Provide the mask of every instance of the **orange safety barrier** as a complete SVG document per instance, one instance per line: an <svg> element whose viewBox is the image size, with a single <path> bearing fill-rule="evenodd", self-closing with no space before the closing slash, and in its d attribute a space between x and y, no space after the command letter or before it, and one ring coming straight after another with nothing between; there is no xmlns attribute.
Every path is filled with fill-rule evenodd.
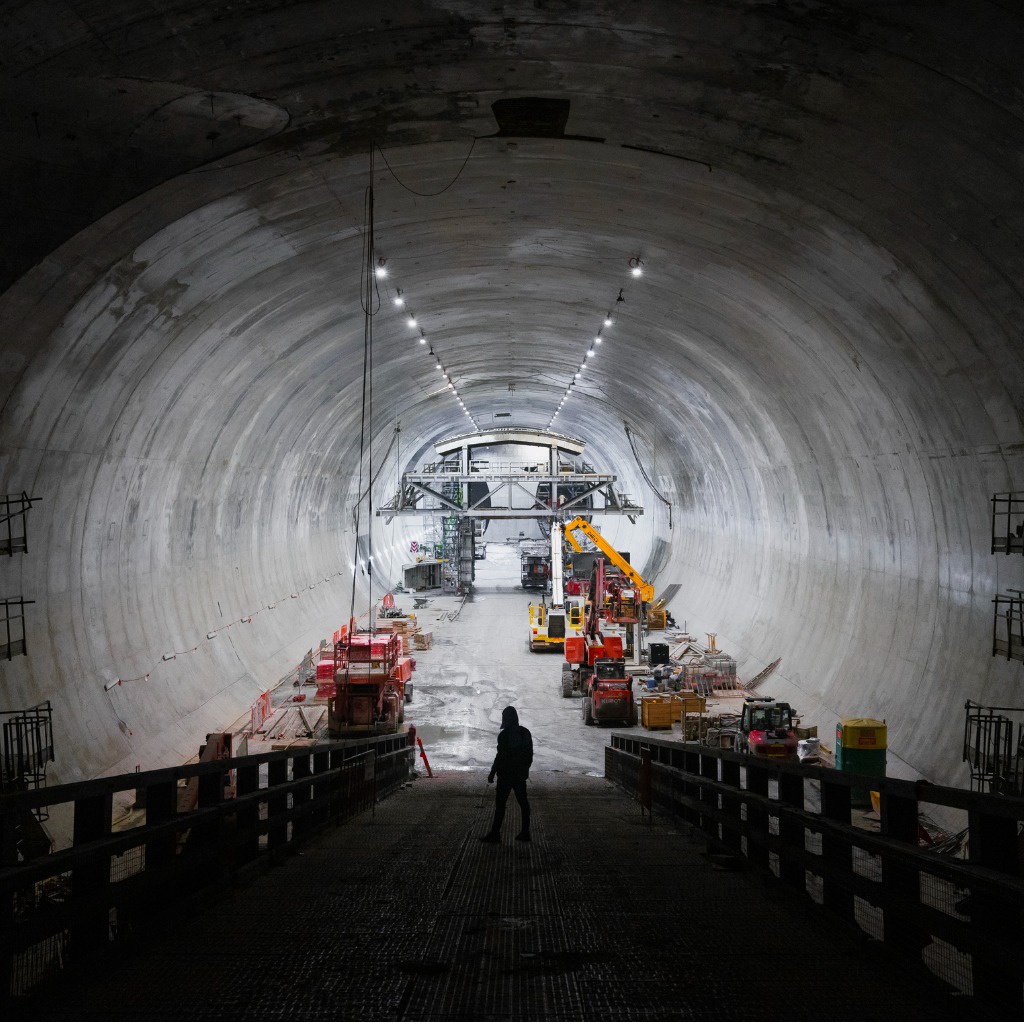
<svg viewBox="0 0 1024 1024"><path fill-rule="evenodd" d="M426 767L428 777L433 778L433 774L423 746L422 741L418 736L417 739L417 743L419 747L420 755Z"/></svg>
<svg viewBox="0 0 1024 1024"><path fill-rule="evenodd" d="M258 730L270 716L271 712L271 704L270 691L265 691L252 705L250 711L250 735L254 736Z"/></svg>

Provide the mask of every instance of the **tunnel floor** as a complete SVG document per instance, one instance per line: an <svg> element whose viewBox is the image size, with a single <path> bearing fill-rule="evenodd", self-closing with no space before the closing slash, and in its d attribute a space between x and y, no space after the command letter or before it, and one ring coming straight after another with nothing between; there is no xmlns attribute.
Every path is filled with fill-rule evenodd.
<svg viewBox="0 0 1024 1024"><path fill-rule="evenodd" d="M299 854L144 944L84 983L62 985L25 1007L25 1019L196 1020L788 1020L967 1020L969 1008L916 968L900 966L876 944L843 928L757 872L724 870L708 857L701 837L662 818L645 819L634 801L604 779L542 772L532 779L533 843L513 842L520 812L511 799L501 846L479 843L490 822L494 792L480 772L451 771L419 778L374 809L308 842Z"/></svg>

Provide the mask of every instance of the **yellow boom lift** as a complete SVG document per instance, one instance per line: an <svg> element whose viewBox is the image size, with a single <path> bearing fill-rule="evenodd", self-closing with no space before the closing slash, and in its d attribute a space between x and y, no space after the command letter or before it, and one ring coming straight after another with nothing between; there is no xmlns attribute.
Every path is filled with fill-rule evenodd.
<svg viewBox="0 0 1024 1024"><path fill-rule="evenodd" d="M574 535L577 529L600 549L609 562L632 582L642 603L647 604L654 599L654 586L643 578L605 539L585 518L577 517L564 526L565 538L575 551L580 552L584 549Z"/></svg>
<svg viewBox="0 0 1024 1024"><path fill-rule="evenodd" d="M640 637L646 610L654 596L654 585L650 583L584 518L578 516L564 526L564 535L567 542L577 553L584 549L575 535L577 530L587 537L604 555L608 563L616 568L633 586L633 609L616 621L629 625L626 637L626 648L635 665L640 654Z"/></svg>
<svg viewBox="0 0 1024 1024"><path fill-rule="evenodd" d="M539 603L531 602L529 606L529 646L531 651L563 651L565 637L578 636L583 628L583 609L581 600L564 600L563 589L563 564L561 528L557 522L551 525L551 581L552 589L550 606L543 598Z"/></svg>

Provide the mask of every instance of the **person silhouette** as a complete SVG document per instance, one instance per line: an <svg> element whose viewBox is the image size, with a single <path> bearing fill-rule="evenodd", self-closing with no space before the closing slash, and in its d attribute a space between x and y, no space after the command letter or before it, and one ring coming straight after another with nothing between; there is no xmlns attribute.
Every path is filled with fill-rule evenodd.
<svg viewBox="0 0 1024 1024"><path fill-rule="evenodd" d="M507 803L510 793L514 792L521 811L521 829L515 838L521 842L530 842L530 808L526 788L526 784L533 758L533 745L531 732L520 724L515 706L507 706L502 713L502 722L497 742L497 753L487 780L489 785L497 778L496 802L491 830L481 838L481 842L498 843Z"/></svg>

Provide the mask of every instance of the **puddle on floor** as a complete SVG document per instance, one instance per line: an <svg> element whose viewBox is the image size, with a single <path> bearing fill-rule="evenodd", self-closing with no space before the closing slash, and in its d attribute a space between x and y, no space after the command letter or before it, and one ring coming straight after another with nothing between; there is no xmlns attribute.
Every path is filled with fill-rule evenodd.
<svg viewBox="0 0 1024 1024"><path fill-rule="evenodd" d="M423 741L424 745L450 746L452 745L486 743L493 746L496 741L496 733L492 730L488 731L469 726L451 727L431 725L427 724L422 725L416 724L417 737Z"/></svg>

